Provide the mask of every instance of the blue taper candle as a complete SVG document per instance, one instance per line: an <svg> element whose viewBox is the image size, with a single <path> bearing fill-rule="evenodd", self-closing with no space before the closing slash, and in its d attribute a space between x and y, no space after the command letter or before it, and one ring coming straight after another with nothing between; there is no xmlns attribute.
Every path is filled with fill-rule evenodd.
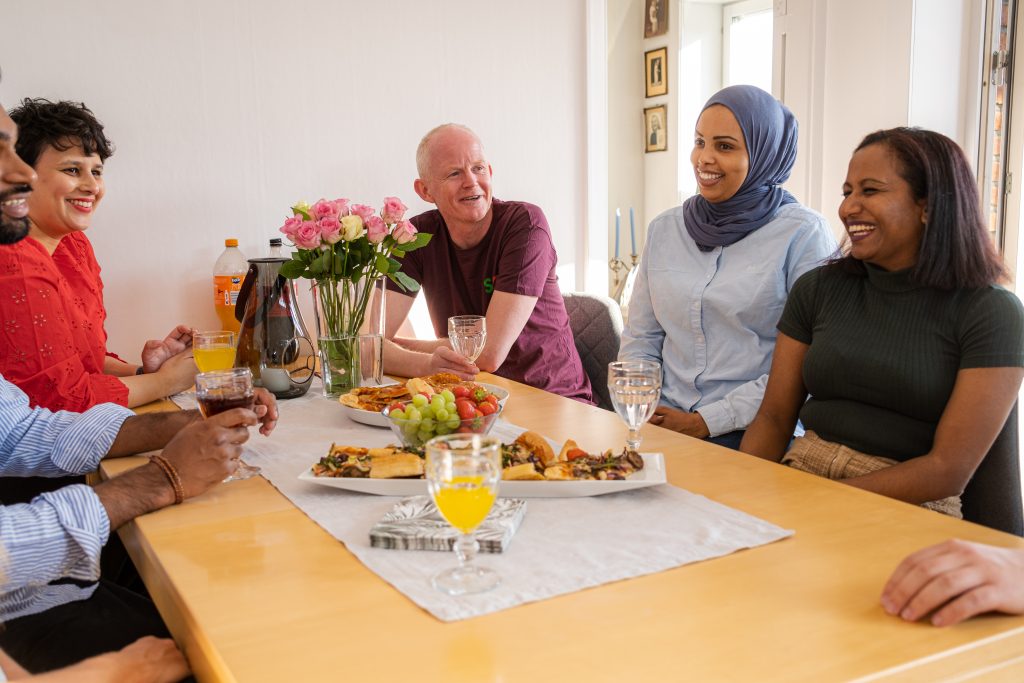
<svg viewBox="0 0 1024 683"><path fill-rule="evenodd" d="M615 212L615 245L614 256L616 260L619 256L619 246L620 224L620 209L617 208Z"/></svg>
<svg viewBox="0 0 1024 683"><path fill-rule="evenodd" d="M631 244L632 248L631 255L636 256L637 254L635 235L634 215L634 211L633 207L630 207L629 212L630 222L631 240Z"/></svg>

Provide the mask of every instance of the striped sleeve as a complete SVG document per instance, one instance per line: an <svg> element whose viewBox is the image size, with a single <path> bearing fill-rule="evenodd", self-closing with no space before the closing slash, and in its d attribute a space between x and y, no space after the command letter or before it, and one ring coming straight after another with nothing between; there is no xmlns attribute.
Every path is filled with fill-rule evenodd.
<svg viewBox="0 0 1024 683"><path fill-rule="evenodd" d="M55 413L45 409L29 407L28 398L20 389L0 378L0 476L61 476L86 473L95 469L112 444L124 421L133 414L131 410L111 404L101 404L81 414L62 411Z"/></svg>
<svg viewBox="0 0 1024 683"><path fill-rule="evenodd" d="M72 485L53 492L43 493L30 503L0 507L0 542L3 546L1 595L0 612L5 619L12 617L8 598L17 598L20 589L42 586L55 579L66 577L83 581L96 581L99 577L99 560L101 549L108 539L110 531L109 519L98 497L91 487L84 485Z"/></svg>

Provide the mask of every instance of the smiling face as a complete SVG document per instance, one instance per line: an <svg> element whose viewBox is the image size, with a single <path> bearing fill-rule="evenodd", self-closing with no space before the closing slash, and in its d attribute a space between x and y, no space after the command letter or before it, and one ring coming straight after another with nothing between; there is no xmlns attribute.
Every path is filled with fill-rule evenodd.
<svg viewBox="0 0 1024 683"><path fill-rule="evenodd" d="M41 238L57 241L71 232L86 230L90 226L93 215L104 195L103 164L98 154L86 155L79 144L62 151L48 145L41 152L35 166L38 179L29 202L29 216L33 226L33 237L42 232Z"/></svg>
<svg viewBox="0 0 1024 683"><path fill-rule="evenodd" d="M846 181L843 186L844 198L839 208L839 215L850 237L852 257L890 271L907 269L915 265L924 231L926 200L914 198L910 185L901 177L896 159L887 145L878 142L856 151L850 161Z"/></svg>
<svg viewBox="0 0 1024 683"><path fill-rule="evenodd" d="M35 180L35 175L31 167L19 158L15 150L17 131L16 126L2 106L0 106L0 244L12 244L24 238L29 230L28 211L28 200L31 190L31 185Z"/></svg>
<svg viewBox="0 0 1024 683"><path fill-rule="evenodd" d="M492 200L491 187L491 168L486 159L479 139L472 132L453 126L444 128L432 134L428 142L421 177L415 184L415 189L421 198L436 205L451 230L466 230L489 227Z"/></svg>
<svg viewBox="0 0 1024 683"><path fill-rule="evenodd" d="M749 159L742 130L735 116L726 106L713 105L702 112L696 126L694 144L691 158L700 194L711 203L723 202L734 196L748 175Z"/></svg>

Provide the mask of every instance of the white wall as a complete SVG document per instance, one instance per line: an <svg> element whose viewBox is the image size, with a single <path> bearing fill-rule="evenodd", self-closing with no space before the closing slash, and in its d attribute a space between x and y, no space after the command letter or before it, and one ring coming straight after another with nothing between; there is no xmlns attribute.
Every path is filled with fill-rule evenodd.
<svg viewBox="0 0 1024 683"><path fill-rule="evenodd" d="M696 193L697 188L689 158L693 145L693 136L697 120L705 102L722 87L723 42L722 5L687 1L682 3L682 23L681 27L677 108L679 112L678 121L679 127L676 187L680 202Z"/></svg>
<svg viewBox="0 0 1024 683"><path fill-rule="evenodd" d="M645 227L645 185L648 180L645 174L644 133L643 108L666 98L645 100L644 61L643 50L652 49L643 38L644 15L644 0L608 0L607 48L608 76L608 162L609 176L607 216L609 257L614 256L614 213L617 207L622 212L619 248L619 258L628 265L630 261L629 206L634 208L637 232L637 249L641 249ZM619 271L619 278L625 277L626 271ZM669 138L669 146L676 142ZM613 285L609 279L609 293ZM673 20L670 7L670 25Z"/></svg>
<svg viewBox="0 0 1024 683"><path fill-rule="evenodd" d="M313 0L185 0L160 4L127 0L8 2L0 51L0 99L8 108L25 96L83 100L99 115L118 150L107 166L107 196L89 233L103 268L109 317L110 348L133 359L146 338L164 334L178 321L205 328L215 325L209 272L227 236L237 236L248 256L260 255L296 200L343 196L376 204L386 195L398 195L416 211L427 207L413 195L414 149L423 133L436 124L455 119L476 129L484 141L495 171L495 194L501 198L528 200L544 207L556 238L563 289L572 289L585 212L585 1L521 0L483 5L473 0L381 0L377 2Z"/></svg>
<svg viewBox="0 0 1024 683"><path fill-rule="evenodd" d="M978 40L980 0L785 0L776 3L775 89L800 121L800 153L788 187L804 203L822 212L838 231L837 206L850 155L864 135L874 130L904 125L916 125L936 129L950 136L968 151L976 147Z"/></svg>
<svg viewBox="0 0 1024 683"><path fill-rule="evenodd" d="M679 204L678 183L678 161L682 143L689 151L688 134L680 137L679 111L677 105L679 86L684 75L679 70L680 27L682 22L681 2L668 2L668 31L664 35L642 40L642 52L668 46L667 75L669 86L667 95L644 100L644 107L667 104L667 150L648 153L643 155L644 177L644 211L637 214L637 248L640 252L646 237L646 229L651 220L667 209Z"/></svg>

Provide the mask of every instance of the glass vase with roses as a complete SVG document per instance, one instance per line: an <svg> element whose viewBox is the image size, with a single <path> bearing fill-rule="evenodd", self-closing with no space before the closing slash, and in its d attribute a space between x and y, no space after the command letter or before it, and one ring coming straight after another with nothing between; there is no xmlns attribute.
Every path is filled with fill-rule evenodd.
<svg viewBox="0 0 1024 683"><path fill-rule="evenodd" d="M431 235L418 232L411 222L403 218L407 208L397 197L386 197L379 213L371 206L351 203L348 199L320 200L311 206L303 202L292 207L292 215L280 229L296 248L288 262L281 265L280 274L289 279L306 278L312 281L324 396L336 397L364 383L381 382L384 323L384 279L389 278L405 291L418 291L419 285L401 271L400 258L407 252L423 247L430 241Z"/></svg>

